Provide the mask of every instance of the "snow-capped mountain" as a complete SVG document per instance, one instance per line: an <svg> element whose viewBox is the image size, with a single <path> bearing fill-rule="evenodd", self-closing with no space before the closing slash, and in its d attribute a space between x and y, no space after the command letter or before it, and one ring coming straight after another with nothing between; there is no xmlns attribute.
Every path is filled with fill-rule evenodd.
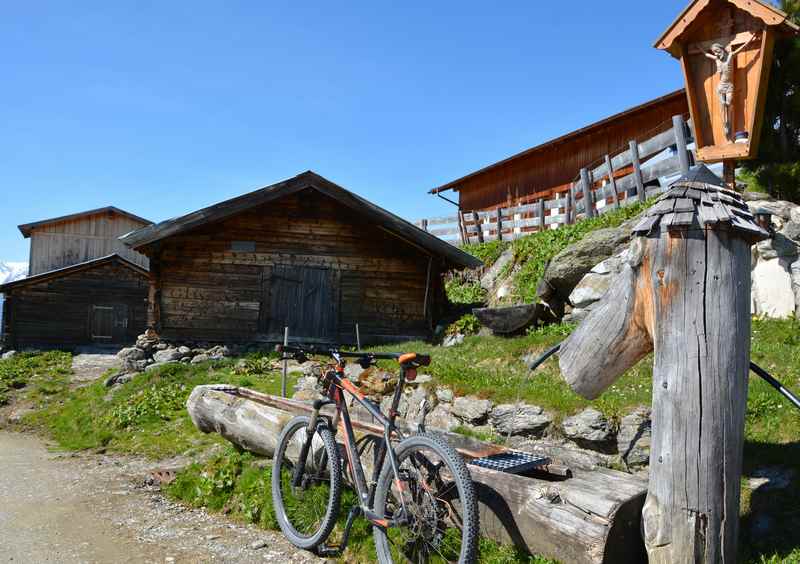
<svg viewBox="0 0 800 564"><path fill-rule="evenodd" d="M26 277L28 270L28 264L21 262L6 262L0 261L0 284L4 284L10 282ZM2 313L3 305L2 294L0 294L0 319L2 319ZM0 332L2 332L2 326L0 326Z"/></svg>

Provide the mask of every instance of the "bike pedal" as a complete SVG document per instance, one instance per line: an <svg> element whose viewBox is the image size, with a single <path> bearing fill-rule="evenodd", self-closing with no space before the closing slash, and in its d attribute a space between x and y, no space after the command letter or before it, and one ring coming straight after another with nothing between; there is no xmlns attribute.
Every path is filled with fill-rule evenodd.
<svg viewBox="0 0 800 564"><path fill-rule="evenodd" d="M316 552L318 556L327 558L331 558L340 556L342 551L340 547L322 546L316 548Z"/></svg>

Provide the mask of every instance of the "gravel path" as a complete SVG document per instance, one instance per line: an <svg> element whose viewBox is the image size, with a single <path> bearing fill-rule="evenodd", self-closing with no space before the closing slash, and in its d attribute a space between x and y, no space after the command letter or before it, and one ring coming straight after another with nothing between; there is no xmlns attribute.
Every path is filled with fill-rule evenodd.
<svg viewBox="0 0 800 564"><path fill-rule="evenodd" d="M144 485L146 475L157 466L145 460L96 455L52 454L39 439L30 435L0 431L0 562L87 563L271 562L294 563L323 561L306 552L295 549L278 533L234 524L222 517L186 507L166 500L155 487Z"/></svg>

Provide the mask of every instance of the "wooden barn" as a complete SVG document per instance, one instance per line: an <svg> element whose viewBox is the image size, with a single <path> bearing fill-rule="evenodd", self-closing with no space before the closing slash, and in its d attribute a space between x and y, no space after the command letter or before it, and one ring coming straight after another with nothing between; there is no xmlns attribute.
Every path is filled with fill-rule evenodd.
<svg viewBox="0 0 800 564"><path fill-rule="evenodd" d="M131 341L146 328L147 277L148 259L119 242L120 236L152 222L115 207L101 208L21 225L19 229L25 238L30 238L29 277L0 286L4 299L2 330L3 345L8 348L67 348L88 344L123 344Z"/></svg>
<svg viewBox="0 0 800 564"><path fill-rule="evenodd" d="M145 329L148 282L147 270L123 257L114 254L38 274L0 286L0 291L5 297L3 312L3 335L6 348L20 349L31 348L68 348L89 344L123 344L132 342Z"/></svg>
<svg viewBox="0 0 800 564"><path fill-rule="evenodd" d="M688 117L689 111L685 90L679 90L607 118L502 160L431 190L431 194L441 194L451 190L458 193L460 210L465 212L489 210L532 202L567 190L581 168L599 164L603 157L627 148L630 140L643 141L672 126L671 117L677 115ZM620 175L630 174L630 170L619 170Z"/></svg>
<svg viewBox="0 0 800 564"><path fill-rule="evenodd" d="M280 341L287 326L292 340L315 342L354 343L356 323L363 343L428 336L443 310L446 301L441 274L446 270L480 266L480 261L347 190L309 171L290 179L189 214L140 229L121 238L123 242L150 259L149 323L162 337L170 340L230 342Z"/></svg>
<svg viewBox="0 0 800 564"><path fill-rule="evenodd" d="M29 276L42 273L113 254L117 254L131 262L146 269L148 265L146 257L132 250L119 241L120 236L150 224L151 222L128 212L112 206L101 208L21 225L18 227L23 236L30 239Z"/></svg>

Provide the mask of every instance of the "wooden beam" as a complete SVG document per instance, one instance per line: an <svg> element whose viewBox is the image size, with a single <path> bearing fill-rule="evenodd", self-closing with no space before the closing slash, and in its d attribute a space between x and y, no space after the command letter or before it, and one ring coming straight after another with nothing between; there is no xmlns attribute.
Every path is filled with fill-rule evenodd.
<svg viewBox="0 0 800 564"><path fill-rule="evenodd" d="M582 168L580 171L581 182L583 191L583 198L586 218L590 218L594 217L595 213L593 197L593 189L592 191L593 183L590 174L587 168Z"/></svg>
<svg viewBox="0 0 800 564"><path fill-rule="evenodd" d="M629 147L632 157L633 168L634 170L632 175L637 189L637 196L640 202L644 202L646 199L645 189L642 174L638 151L638 144L634 139L629 142Z"/></svg>
<svg viewBox="0 0 800 564"><path fill-rule="evenodd" d="M676 144L677 148L677 154L680 164L680 169L683 174L688 173L690 167L689 154L687 146L686 136L685 121L681 115L677 115L672 118Z"/></svg>

